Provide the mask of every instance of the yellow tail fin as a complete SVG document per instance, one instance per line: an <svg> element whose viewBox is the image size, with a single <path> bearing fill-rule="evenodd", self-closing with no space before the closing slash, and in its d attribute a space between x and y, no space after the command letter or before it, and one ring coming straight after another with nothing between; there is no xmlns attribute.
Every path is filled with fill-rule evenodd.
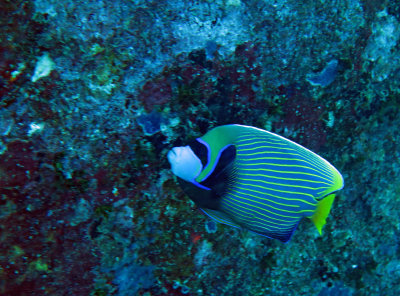
<svg viewBox="0 0 400 296"><path fill-rule="evenodd" d="M313 222L317 229L320 235L322 235L322 229L323 227L326 223L326 219L328 216L335 197L335 194L330 194L318 202L316 210L314 214L310 218Z"/></svg>

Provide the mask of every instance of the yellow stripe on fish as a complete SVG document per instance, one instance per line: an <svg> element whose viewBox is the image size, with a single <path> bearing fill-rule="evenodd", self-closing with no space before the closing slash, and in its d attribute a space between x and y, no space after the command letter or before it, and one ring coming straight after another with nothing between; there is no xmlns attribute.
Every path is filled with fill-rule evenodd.
<svg viewBox="0 0 400 296"><path fill-rule="evenodd" d="M207 215L221 223L236 227L244 228L259 234L287 242L292 235L300 220L304 217L310 217L320 233L330 210L334 197L333 193L343 188L343 179L340 173L326 160L307 149L285 138L267 131L252 127L240 125L225 125L213 129L187 146L173 148L168 156L172 169L183 189L195 203L199 205Z"/></svg>

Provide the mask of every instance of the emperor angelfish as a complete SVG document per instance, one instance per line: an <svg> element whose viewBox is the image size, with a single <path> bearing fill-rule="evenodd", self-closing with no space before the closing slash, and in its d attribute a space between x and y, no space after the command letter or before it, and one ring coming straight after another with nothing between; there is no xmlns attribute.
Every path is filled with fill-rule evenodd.
<svg viewBox="0 0 400 296"><path fill-rule="evenodd" d="M343 188L344 182L340 172L323 158L298 144L276 134L253 127L233 124L216 127L187 146L172 148L167 155L172 171L178 178L179 184L187 195L209 216L218 222L232 226L244 228L261 235L285 242L289 241L299 222L305 216L312 220L320 234L328 216L335 196L334 192Z"/></svg>

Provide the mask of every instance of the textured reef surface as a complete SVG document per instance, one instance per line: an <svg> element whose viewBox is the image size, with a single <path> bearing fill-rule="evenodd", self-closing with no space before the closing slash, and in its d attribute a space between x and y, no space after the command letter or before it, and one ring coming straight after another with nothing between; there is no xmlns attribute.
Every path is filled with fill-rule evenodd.
<svg viewBox="0 0 400 296"><path fill-rule="evenodd" d="M145 296L188 295L234 296L239 295L399 295L400 269L400 94L400 7L397 1L349 0L328 1L262 0L183 0L159 1L137 0L5 0L0 2L0 295L141 295ZM303 219L289 244L285 244L238 229L216 224L208 218L184 195L170 171L166 155L171 147L184 144L216 126L230 123L251 125L277 133L299 143L326 158L342 172L346 185L336 199L321 237L309 221Z"/></svg>

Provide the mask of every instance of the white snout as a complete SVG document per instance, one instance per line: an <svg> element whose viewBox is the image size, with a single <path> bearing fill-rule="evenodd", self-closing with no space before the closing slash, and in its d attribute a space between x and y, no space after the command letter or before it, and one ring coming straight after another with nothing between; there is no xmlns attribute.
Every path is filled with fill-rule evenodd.
<svg viewBox="0 0 400 296"><path fill-rule="evenodd" d="M183 147L174 147L168 152L167 157L171 165L171 169L174 174L179 177L186 181L191 182L199 175L203 167L201 162L199 158L195 154L189 146Z"/></svg>

